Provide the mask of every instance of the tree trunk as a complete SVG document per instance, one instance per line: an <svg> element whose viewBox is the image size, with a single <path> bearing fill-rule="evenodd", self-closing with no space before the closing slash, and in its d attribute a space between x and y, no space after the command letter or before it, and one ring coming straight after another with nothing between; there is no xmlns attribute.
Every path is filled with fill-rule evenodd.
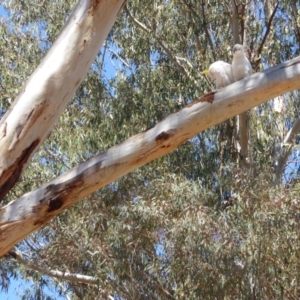
<svg viewBox="0 0 300 300"><path fill-rule="evenodd" d="M159 157L171 152L194 135L258 105L279 95L300 88L300 57L284 63L248 77L232 84L218 91L212 92L203 96L179 111L170 115L151 129L130 138L122 143L111 148L106 152L98 155L79 165L34 191L28 193L4 207L0 211L0 256L5 254L19 241L40 227L69 206L100 188L123 176L133 170Z"/></svg>
<svg viewBox="0 0 300 300"><path fill-rule="evenodd" d="M119 12L126 0L97 1L93 0L80 0L74 9L56 41L42 62L26 83L24 89L0 122L0 201L4 198L8 191L13 187L32 156L47 136L55 123L84 78L100 48L112 27Z"/></svg>
<svg viewBox="0 0 300 300"><path fill-rule="evenodd" d="M238 133L237 149L240 155L239 157L239 161L243 164L245 164L245 161L248 155L248 144L249 136L248 134L249 128L247 112L244 112L237 117L237 135ZM232 8L233 13L232 20L233 44L233 45L237 44L241 44L241 40L240 35L244 38L245 33L243 29L240 34L240 27L239 25L240 21L244 16L239 14L238 9L238 5L237 5L235 0L232 0ZM241 26L241 28L244 28L244 26ZM244 42L243 40L242 45Z"/></svg>

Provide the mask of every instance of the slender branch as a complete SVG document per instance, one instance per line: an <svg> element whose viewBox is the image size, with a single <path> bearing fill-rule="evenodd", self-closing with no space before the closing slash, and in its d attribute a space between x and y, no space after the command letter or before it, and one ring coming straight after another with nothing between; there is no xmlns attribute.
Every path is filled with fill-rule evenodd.
<svg viewBox="0 0 300 300"><path fill-rule="evenodd" d="M118 53L114 51L110 48L108 48L109 52L110 52L116 56L127 68L131 69L130 65L123 59L120 57Z"/></svg>
<svg viewBox="0 0 300 300"><path fill-rule="evenodd" d="M249 125L247 112L245 112L239 115L239 141L241 149L240 150L240 156L241 160L240 160L243 165L245 165L248 154L249 135L248 133L249 129Z"/></svg>
<svg viewBox="0 0 300 300"><path fill-rule="evenodd" d="M133 22L135 24L140 28L152 36L165 52L169 58L173 61L182 74L184 74L194 85L197 89L198 85L196 81L195 81L189 72L180 62L180 61L177 56L173 55L172 51L165 45L161 39L157 39L156 35L152 32L152 30L142 23L135 18L130 12L127 7L126 5L124 8L125 11Z"/></svg>
<svg viewBox="0 0 300 300"><path fill-rule="evenodd" d="M239 30L238 15L238 8L236 3L235 0L232 0L232 5L233 7L232 12L233 10L232 17L232 22L233 40L233 44L240 44Z"/></svg>
<svg viewBox="0 0 300 300"><path fill-rule="evenodd" d="M193 68L193 66L189 59L180 57L179 56L175 56L176 60L180 61L181 60L185 62L187 63L185 64L188 64L190 68Z"/></svg>
<svg viewBox="0 0 300 300"><path fill-rule="evenodd" d="M246 4L241 4L241 14L240 12L241 16L241 32L242 44L245 44L246 37L245 26L245 12Z"/></svg>
<svg viewBox="0 0 300 300"><path fill-rule="evenodd" d="M69 283L70 287L73 293L74 294L76 295L78 299L84 299L83 293L84 295L84 293L80 287L74 283L70 282Z"/></svg>
<svg viewBox="0 0 300 300"><path fill-rule="evenodd" d="M59 154L56 154L46 147L44 147L44 150L55 159L58 159L63 165L69 169L70 167L71 166L67 164Z"/></svg>
<svg viewBox="0 0 300 300"><path fill-rule="evenodd" d="M130 12L127 7L127 5L125 5L124 8L125 11L133 22L135 24L140 28L148 33L151 33L151 29L147 28L146 25L145 25L136 19Z"/></svg>
<svg viewBox="0 0 300 300"><path fill-rule="evenodd" d="M64 295L67 299L68 300L72 300L72 299L69 295L66 289L63 284L63 283L58 281L58 285L59 285L61 289L64 294Z"/></svg>
<svg viewBox="0 0 300 300"><path fill-rule="evenodd" d="M191 79L189 73L180 63L177 57L173 55L173 54L170 49L167 48L161 41L157 41L162 48L169 57L175 64L181 72L182 73L186 76Z"/></svg>
<svg viewBox="0 0 300 300"><path fill-rule="evenodd" d="M256 72L261 60L261 52L267 37L270 31L272 22L276 12L279 5L279 3L277 3L274 9L272 14L271 15L266 28L266 31L263 38L261 43L257 51L257 57L259 57L256 62L254 68Z"/></svg>
<svg viewBox="0 0 300 300"><path fill-rule="evenodd" d="M282 144L280 151L280 155L276 164L276 168L275 172L276 176L275 184L279 184L281 181L282 174L288 158L290 155L292 151L293 147L293 142L296 136L300 129L300 118L298 118L293 125L293 126L289 131L286 136Z"/></svg>
<svg viewBox="0 0 300 300"><path fill-rule="evenodd" d="M108 40L106 39L103 46L104 50L102 56L101 64L100 68L101 67L100 71L100 75L102 78L102 74L104 69L104 63L106 52L108 45Z"/></svg>
<svg viewBox="0 0 300 300"><path fill-rule="evenodd" d="M98 280L96 277L89 276L85 275L71 273L58 271L59 270L46 270L43 268L34 263L30 262L24 257L23 253L19 251L15 246L13 249L9 251L9 255L11 256L20 263L22 264L28 268L48 276L55 278L69 281L73 282L77 282L89 284L96 284Z"/></svg>
<svg viewBox="0 0 300 300"><path fill-rule="evenodd" d="M180 62L180 59L176 56L174 56L170 50L160 41L157 41L161 47L162 47L169 57L175 64L181 72L183 74L192 82L196 89L197 88L198 90L198 83L193 78L189 71L185 68L184 68Z"/></svg>
<svg viewBox="0 0 300 300"><path fill-rule="evenodd" d="M202 50L201 42L199 37L197 33L196 35L196 27L195 23L191 14L191 12L189 9L188 16L190 22L191 22L194 35L196 43L196 49L202 54L204 54Z"/></svg>
<svg viewBox="0 0 300 300"><path fill-rule="evenodd" d="M196 28L195 23L192 17L191 13L193 13L198 19L199 17L199 16L197 12L194 9L191 4L187 3L188 2L184 0L184 2L188 8L189 10L188 17L190 21L191 22L195 37L197 50L203 55L205 54L206 49L204 49L202 48L199 36L194 32L196 32Z"/></svg>
<svg viewBox="0 0 300 300"><path fill-rule="evenodd" d="M297 11L298 11L297 9L296 0L291 1L292 3L292 14L294 18L294 28L296 29L295 32L296 37L298 41L298 47L300 47L300 25L298 25L297 19L299 15L298 15Z"/></svg>
<svg viewBox="0 0 300 300"><path fill-rule="evenodd" d="M214 47L212 40L207 28L207 23L205 11L204 12L205 3L203 0L201 4L202 12L203 24L204 30L210 46L214 61L218 60L217 59L215 54Z"/></svg>

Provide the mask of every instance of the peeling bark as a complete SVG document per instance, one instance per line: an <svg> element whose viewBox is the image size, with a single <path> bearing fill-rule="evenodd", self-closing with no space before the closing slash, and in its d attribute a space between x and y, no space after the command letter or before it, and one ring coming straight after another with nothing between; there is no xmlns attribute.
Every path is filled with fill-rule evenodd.
<svg viewBox="0 0 300 300"><path fill-rule="evenodd" d="M48 183L12 202L0 209L0 257L5 254L19 241L43 225L62 211L79 200L121 177L133 170L174 150L187 140L200 132L254 107L266 101L284 93L300 88L300 57L294 59L243 79L215 92L210 93L209 98L205 95L179 111L170 115L147 131L136 135L79 165ZM213 99L213 103L203 102L208 99Z"/></svg>

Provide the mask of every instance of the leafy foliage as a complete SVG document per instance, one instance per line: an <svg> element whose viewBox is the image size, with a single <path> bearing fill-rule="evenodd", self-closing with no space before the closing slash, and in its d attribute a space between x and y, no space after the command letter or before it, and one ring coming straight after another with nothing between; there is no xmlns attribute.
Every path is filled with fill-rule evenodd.
<svg viewBox="0 0 300 300"><path fill-rule="evenodd" d="M276 149L298 118L299 92L295 91L282 97L283 110L279 113L274 109L275 100L250 111L250 133L252 165L248 168L240 168L237 163L238 154L235 147L236 121L232 119L199 134L168 156L159 159L139 169L88 197L53 220L48 225L18 245L30 260L45 268L97 277L98 285L52 279L19 266L18 272L11 273L16 264L10 256L6 256L1 273L1 287L5 289L10 276L22 276L32 279L35 284L32 289L24 292L23 299L50 299L46 287L51 287L59 295L70 295L75 299L93 299L111 296L120 299L296 299L299 295L299 204L298 197L299 187L296 177L298 166L297 146L283 173L285 186L274 186L274 170L278 159ZM128 3L94 62L89 73L46 141L34 158L18 184L6 198L8 202L38 187L82 161L148 128L209 90L213 86L199 73L217 59L231 61L232 34L230 22L233 1L158 1L133 0ZM55 39L75 1L12 1L2 2L11 15L0 23L1 114L5 111ZM248 56L257 71L292 58L299 52L300 41L299 4L295 1L281 1L260 53L258 51L266 33L275 2L252 0L245 8L240 29L248 49ZM244 7L239 4L240 14Z"/></svg>

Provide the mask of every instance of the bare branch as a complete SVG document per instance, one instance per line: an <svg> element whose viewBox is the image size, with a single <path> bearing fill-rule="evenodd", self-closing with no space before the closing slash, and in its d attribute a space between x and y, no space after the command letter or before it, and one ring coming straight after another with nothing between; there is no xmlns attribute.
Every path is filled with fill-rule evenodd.
<svg viewBox="0 0 300 300"><path fill-rule="evenodd" d="M96 284L98 280L96 277L89 276L85 275L71 273L58 271L59 270L47 270L37 265L36 263L30 262L24 257L23 253L19 251L15 246L14 249L13 249L9 251L9 255L11 256L20 263L30 269L51 277L68 281L73 282L77 282L89 284Z"/></svg>
<svg viewBox="0 0 300 300"><path fill-rule="evenodd" d="M148 29L146 25L145 25L139 21L132 15L127 7L127 5L125 5L124 8L125 11L128 15L135 25L136 25L144 31L148 32L146 33L151 33L151 29L149 27Z"/></svg>
<svg viewBox="0 0 300 300"><path fill-rule="evenodd" d="M125 60L120 57L118 53L114 51L110 48L108 48L109 52L110 52L116 56L127 68L131 69L130 65Z"/></svg>

